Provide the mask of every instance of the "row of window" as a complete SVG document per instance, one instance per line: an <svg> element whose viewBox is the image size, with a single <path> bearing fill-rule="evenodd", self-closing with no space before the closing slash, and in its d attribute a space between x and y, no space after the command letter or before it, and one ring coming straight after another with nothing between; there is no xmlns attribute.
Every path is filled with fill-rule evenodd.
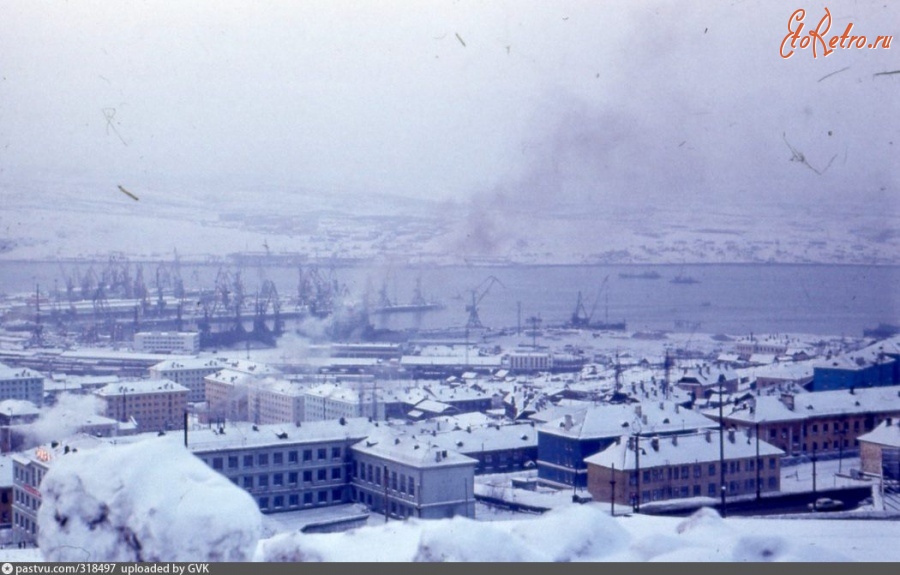
<svg viewBox="0 0 900 575"><path fill-rule="evenodd" d="M231 478L233 482L240 485L246 489L261 488L267 488L271 486L297 485L301 476L301 472L295 471L281 473L236 476ZM342 480L342 467L333 467L331 468L322 468L315 470L306 470L302 471L302 483L321 482L331 480Z"/></svg>
<svg viewBox="0 0 900 575"><path fill-rule="evenodd" d="M289 494L287 495L263 496L258 498L258 505L261 511L275 510L300 507L301 503L301 494ZM330 490L320 490L315 492L309 491L302 494L302 505L305 506L335 504L343 502L343 488L337 488Z"/></svg>
<svg viewBox="0 0 900 575"><path fill-rule="evenodd" d="M645 482L670 481L674 479L688 479L691 475L695 478L702 478L702 465L696 464L692 466L686 465L678 467L654 468L642 470L641 480ZM727 474L735 474L741 472L741 460L725 461L725 470ZM755 471L757 459L744 459L744 471ZM717 464L710 463L707 467L707 476L714 476L718 473ZM775 457L770 457L768 466L770 470L776 469L777 461ZM761 470L764 466L764 459L759 457L758 464ZM631 473L631 484L635 485L636 475Z"/></svg>
<svg viewBox="0 0 900 575"><path fill-rule="evenodd" d="M22 506L26 508L30 508L36 511L40 504L40 500L17 489L14 489L14 496L15 502Z"/></svg>
<svg viewBox="0 0 900 575"><path fill-rule="evenodd" d="M351 494L352 501L363 503L371 509L378 511L384 509L383 497L375 496L369 492L358 491L354 488ZM389 506L390 508L390 515L402 518L415 517L418 515L414 506L404 504L403 502L391 501Z"/></svg>
<svg viewBox="0 0 900 575"><path fill-rule="evenodd" d="M242 456L232 455L225 457L217 456L206 462L215 470L232 469L238 469L241 462L243 468L264 467L271 465L275 466L284 465L285 461L289 464L299 464L301 452L297 450L290 450L286 452L279 451L270 453L246 454ZM308 449L302 450L302 461L304 462L328 460L329 448L319 448L315 450ZM344 454L341 446L330 448L330 460L341 459Z"/></svg>
<svg viewBox="0 0 900 575"><path fill-rule="evenodd" d="M832 425L823 422L821 432L825 434L829 433L829 429L832 429L831 433L836 433L849 432L850 428L850 421L844 421L841 426L836 422ZM808 424L804 423L802 427L802 436L819 435L819 424ZM874 428L874 420L871 418L866 418L862 427L865 431L869 431ZM779 431L776 427L769 430L769 437L772 441L778 437ZM852 423L852 429L855 433L860 431L860 421L855 419ZM781 430L781 438L787 438L790 429L784 426Z"/></svg>
<svg viewBox="0 0 900 575"><path fill-rule="evenodd" d="M14 523L17 528L22 529L31 534L36 535L37 526L37 522L32 520L28 516L14 512Z"/></svg>
<svg viewBox="0 0 900 575"><path fill-rule="evenodd" d="M656 501L677 498L684 498L701 495L702 487L699 483L691 486L672 487L668 486L650 490L642 490L641 495L642 502ZM756 490L756 480L752 478L742 481L731 481L727 483L727 493L731 494L748 493ZM720 497L720 487L718 483L708 483L707 490L707 497ZM778 478L773 476L765 480L760 479L760 488L767 484L770 490L778 489Z"/></svg>
<svg viewBox="0 0 900 575"><path fill-rule="evenodd" d="M384 478L388 488L406 494L415 495L415 486L414 477L401 473L399 474L395 471L388 472L387 468L384 468ZM379 465L366 464L358 462L354 462L353 475L364 481L370 482L376 485L382 485L382 467Z"/></svg>

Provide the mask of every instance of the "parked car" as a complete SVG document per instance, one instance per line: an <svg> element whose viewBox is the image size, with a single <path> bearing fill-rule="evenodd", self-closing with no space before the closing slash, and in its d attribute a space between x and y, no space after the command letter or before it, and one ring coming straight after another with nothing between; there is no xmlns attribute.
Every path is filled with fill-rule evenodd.
<svg viewBox="0 0 900 575"><path fill-rule="evenodd" d="M823 497L818 499L813 503L808 504L809 509L815 511L833 511L842 509L844 507L844 503L839 500L826 497Z"/></svg>

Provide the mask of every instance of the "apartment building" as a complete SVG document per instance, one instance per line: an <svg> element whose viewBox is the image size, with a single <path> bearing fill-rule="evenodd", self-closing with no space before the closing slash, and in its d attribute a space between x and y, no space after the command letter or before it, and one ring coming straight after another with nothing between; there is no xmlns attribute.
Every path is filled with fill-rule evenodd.
<svg viewBox="0 0 900 575"><path fill-rule="evenodd" d="M138 431L156 431L183 428L189 388L165 379L128 381L107 385L94 393L104 401L106 406L104 414L108 417L120 422L135 421Z"/></svg>
<svg viewBox="0 0 900 575"><path fill-rule="evenodd" d="M188 388L189 392L187 400L190 404L206 401L206 388L204 378L221 370L224 366L224 361L214 358L195 358L193 359L183 359L167 360L156 364L149 369L149 375L151 379L168 379Z"/></svg>
<svg viewBox="0 0 900 575"><path fill-rule="evenodd" d="M477 460L434 444L428 438L382 428L351 447L353 455L350 494L352 500L364 504L374 511L400 519L411 517L427 519L449 518L455 516L474 517L475 508L474 487L474 474Z"/></svg>
<svg viewBox="0 0 900 575"><path fill-rule="evenodd" d="M39 406L43 405L44 381L43 375L38 372L28 368L18 367L14 368L0 363L0 400L10 399L25 400Z"/></svg>
<svg viewBox="0 0 900 575"><path fill-rule="evenodd" d="M156 332L139 332L134 335L133 347L135 352L144 353L166 353L190 355L200 353L200 332Z"/></svg>
<svg viewBox="0 0 900 575"><path fill-rule="evenodd" d="M646 438L637 436L624 436L604 450L585 459L587 466L587 488L594 500L634 506L655 501L702 496L717 499L721 496L723 464L726 497L755 493L758 486L760 493L780 490L780 459L784 452L776 447L763 441L752 440L745 434L730 429L724 436L724 459L721 458L719 434L709 429L696 434Z"/></svg>

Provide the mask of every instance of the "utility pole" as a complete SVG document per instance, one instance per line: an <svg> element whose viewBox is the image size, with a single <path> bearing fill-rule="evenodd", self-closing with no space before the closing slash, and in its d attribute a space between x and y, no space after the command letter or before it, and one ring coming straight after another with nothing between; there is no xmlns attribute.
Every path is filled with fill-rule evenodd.
<svg viewBox="0 0 900 575"><path fill-rule="evenodd" d="M383 468L384 492L384 510L385 524L389 523L388 522L388 469L386 465Z"/></svg>
<svg viewBox="0 0 900 575"><path fill-rule="evenodd" d="M760 471L761 464L760 455L759 430L759 422L757 421L755 425L756 445L756 460L755 464L756 472L756 499L758 503L761 498Z"/></svg>
<svg viewBox="0 0 900 575"><path fill-rule="evenodd" d="M640 450L639 441L640 435L636 432L634 436L635 442L635 453L636 461L635 465L636 473L636 493L634 509L636 513L640 512L641 487L640 464Z"/></svg>
<svg viewBox="0 0 900 575"><path fill-rule="evenodd" d="M615 483L616 485L615 476L615 465L613 462L612 466L610 483L611 487L611 516L615 516Z"/></svg>
<svg viewBox="0 0 900 575"><path fill-rule="evenodd" d="M724 417L723 413L724 405L724 381L720 377L719 384L719 420L720 424L719 428L720 450L720 467L721 515L724 519L726 515L726 493L725 470L724 447Z"/></svg>
<svg viewBox="0 0 900 575"><path fill-rule="evenodd" d="M817 459L815 442L813 447L812 462L813 466L812 469L812 478L813 500L813 511L817 511L817 499L816 494L817 490L816 483L817 476L816 469L816 465Z"/></svg>

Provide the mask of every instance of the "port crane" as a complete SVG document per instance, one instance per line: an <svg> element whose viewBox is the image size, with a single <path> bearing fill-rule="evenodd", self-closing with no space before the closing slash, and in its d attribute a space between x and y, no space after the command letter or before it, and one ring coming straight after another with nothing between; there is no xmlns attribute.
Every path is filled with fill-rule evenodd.
<svg viewBox="0 0 900 575"><path fill-rule="evenodd" d="M471 290L471 303L467 305L465 309L469 314L466 326L469 329L480 329L484 327L480 319L478 312L478 306L483 299L489 292L491 288L495 283L500 284L501 287L506 287L495 276L491 275L480 284Z"/></svg>

